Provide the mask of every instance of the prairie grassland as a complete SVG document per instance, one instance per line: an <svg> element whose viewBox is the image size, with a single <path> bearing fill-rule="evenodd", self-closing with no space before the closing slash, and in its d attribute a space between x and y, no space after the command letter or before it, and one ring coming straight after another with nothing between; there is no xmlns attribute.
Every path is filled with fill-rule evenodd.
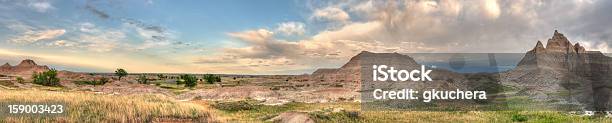
<svg viewBox="0 0 612 123"><path fill-rule="evenodd" d="M250 110L230 111L221 109L217 109L221 115L231 119L226 119L227 121L242 122L265 122L269 119L274 117L281 113L289 111L307 112L314 121L322 123L353 122L362 122L366 123L375 122L407 122L411 123L418 122L434 122L439 123L454 122L533 122L537 123L564 122L612 122L612 118L598 117L586 117L574 115L570 115L564 112L544 111L361 111L359 103L348 102L346 103L315 103L311 104L305 103L290 103L285 105L273 106L263 106L265 105L253 106ZM332 111L336 109L344 109L341 111Z"/></svg>
<svg viewBox="0 0 612 123"><path fill-rule="evenodd" d="M111 95L98 95L90 93L78 92L36 91L38 90L4 90L0 89L0 102L7 101L16 102L30 102L34 103L41 102L61 102L66 104L66 110L67 114L62 116L42 117L20 116L5 117L2 122L157 122L217 122L215 116L206 107L188 102L179 102L167 97L159 95L131 95L127 96Z"/></svg>

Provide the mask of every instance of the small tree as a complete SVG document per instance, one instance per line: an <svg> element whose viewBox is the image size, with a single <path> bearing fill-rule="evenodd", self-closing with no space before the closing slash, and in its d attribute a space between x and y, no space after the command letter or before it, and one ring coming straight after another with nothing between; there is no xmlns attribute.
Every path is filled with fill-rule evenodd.
<svg viewBox="0 0 612 123"><path fill-rule="evenodd" d="M185 87L189 87L192 88L196 86L197 86L197 78L195 76L186 74L184 75L181 76L181 77L185 84Z"/></svg>
<svg viewBox="0 0 612 123"><path fill-rule="evenodd" d="M119 68L115 71L115 75L119 76L119 80L121 80L121 78L128 75L127 71L121 68Z"/></svg>
<svg viewBox="0 0 612 123"><path fill-rule="evenodd" d="M51 69L51 70L43 72L44 73L35 73L32 75L33 83L36 84L47 86L61 86L59 82L60 82L59 78L55 77L57 76L57 72L55 69Z"/></svg>
<svg viewBox="0 0 612 123"><path fill-rule="evenodd" d="M139 84L147 84L148 82L148 81L147 77L143 74L141 76L140 74L138 78L137 79L137 80Z"/></svg>

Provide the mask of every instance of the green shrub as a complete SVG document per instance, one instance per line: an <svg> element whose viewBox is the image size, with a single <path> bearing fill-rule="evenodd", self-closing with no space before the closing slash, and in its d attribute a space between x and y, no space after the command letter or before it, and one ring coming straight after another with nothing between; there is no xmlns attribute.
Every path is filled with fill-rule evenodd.
<svg viewBox="0 0 612 123"><path fill-rule="evenodd" d="M212 107L220 110L233 112L238 111L249 110L253 110L262 105L257 104L254 102L246 100L242 100L244 101L225 102L218 102L213 104Z"/></svg>
<svg viewBox="0 0 612 123"><path fill-rule="evenodd" d="M187 74L183 74L185 75L181 75L181 79L182 79L185 85L185 87L189 87L191 88L197 86L197 78L195 76Z"/></svg>
<svg viewBox="0 0 612 123"><path fill-rule="evenodd" d="M221 82L221 77L216 75L211 74L207 74L203 76L203 79L209 84L214 84L216 82Z"/></svg>
<svg viewBox="0 0 612 123"><path fill-rule="evenodd" d="M107 78L99 78L101 79L90 81L73 81L73 83L80 85L95 85L93 86L99 85L103 85L109 82L109 79Z"/></svg>
<svg viewBox="0 0 612 123"><path fill-rule="evenodd" d="M315 121L316 122L359 122L360 119L359 112L355 111L341 111L337 112L329 111L313 111L315 112L310 112L309 114Z"/></svg>
<svg viewBox="0 0 612 123"><path fill-rule="evenodd" d="M511 118L512 121L515 122L523 122L527 121L528 117L527 119L527 116L519 114L513 114Z"/></svg>
<svg viewBox="0 0 612 123"><path fill-rule="evenodd" d="M148 84L148 80L146 76L143 74L141 75L139 75L137 79L138 83L141 84Z"/></svg>
<svg viewBox="0 0 612 123"><path fill-rule="evenodd" d="M23 84L25 81L22 77L17 77L16 79L18 83L19 83Z"/></svg>
<svg viewBox="0 0 612 123"><path fill-rule="evenodd" d="M60 79L56 77L57 75L57 71L53 69L49 70L42 73L35 73L32 75L33 83L36 84L47 86L61 86L60 83Z"/></svg>

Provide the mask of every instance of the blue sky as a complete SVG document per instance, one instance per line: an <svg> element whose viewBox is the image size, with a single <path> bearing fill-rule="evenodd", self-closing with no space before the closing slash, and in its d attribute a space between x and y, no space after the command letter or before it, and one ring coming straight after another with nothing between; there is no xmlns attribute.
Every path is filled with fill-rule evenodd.
<svg viewBox="0 0 612 123"><path fill-rule="evenodd" d="M109 0L91 0L87 1L67 0L0 0L0 62L7 62L14 65L23 59L33 59L41 64L46 64L59 69L88 72L109 72L120 67L136 72L234 73L241 74L298 74L309 73L318 68L327 67L338 67L360 51L421 53L440 52L491 52L522 53L532 48L537 40L546 40L556 28L567 35L573 43L579 42L590 50L606 52L610 51L612 28L608 20L612 19L612 15L608 14L612 2L603 0L581 0L559 1L523 0L515 1L490 0L460 1L436 0L429 1L399 0L384 1L362 0L324 1L308 0L219 0L207 1L185 0L178 1L162 0L137 0L131 1Z"/></svg>

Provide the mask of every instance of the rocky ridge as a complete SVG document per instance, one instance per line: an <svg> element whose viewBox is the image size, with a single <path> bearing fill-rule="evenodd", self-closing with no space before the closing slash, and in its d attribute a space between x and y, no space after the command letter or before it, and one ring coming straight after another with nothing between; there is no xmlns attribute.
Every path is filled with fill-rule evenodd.
<svg viewBox="0 0 612 123"><path fill-rule="evenodd" d="M612 80L612 58L606 56L598 51L588 51L578 43L573 44L562 34L555 30L553 34L552 38L548 39L546 47L539 40L535 47L526 53L522 60L518 63L516 68L507 72L503 73L502 81L506 84L523 88L522 93L541 100L564 99L568 102L580 102L584 104L590 104L597 101L592 97L601 94L609 95L610 92L608 88L610 84L609 80ZM564 97L551 95L548 93L565 93L569 93L569 97Z"/></svg>
<svg viewBox="0 0 612 123"><path fill-rule="evenodd" d="M34 73L38 73L50 70L50 69L48 66L44 65L40 65L36 64L33 60L29 59L26 59L22 61L17 65L16 66L12 66L8 63L3 64L5 65L0 66L0 74L10 75L14 76L27 77L31 76Z"/></svg>

